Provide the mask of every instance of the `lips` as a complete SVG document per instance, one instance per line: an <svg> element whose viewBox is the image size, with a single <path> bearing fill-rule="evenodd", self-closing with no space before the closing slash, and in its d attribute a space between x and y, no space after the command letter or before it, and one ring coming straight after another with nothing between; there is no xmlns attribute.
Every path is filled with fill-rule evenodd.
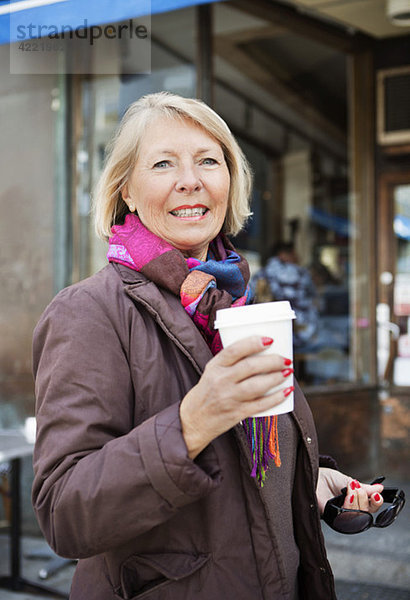
<svg viewBox="0 0 410 600"><path fill-rule="evenodd" d="M177 217L187 218L192 217L202 217L208 210L208 208L202 205L198 205L190 206L184 205L186 206L181 206L171 211L170 210L171 214Z"/></svg>

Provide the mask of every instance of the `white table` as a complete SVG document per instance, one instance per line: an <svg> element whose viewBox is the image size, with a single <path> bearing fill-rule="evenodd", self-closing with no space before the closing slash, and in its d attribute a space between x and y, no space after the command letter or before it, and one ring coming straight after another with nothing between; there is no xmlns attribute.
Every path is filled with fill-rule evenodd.
<svg viewBox="0 0 410 600"><path fill-rule="evenodd" d="M21 459L32 455L34 444L28 441L22 431L18 430L0 430L0 463L7 462L11 465L10 487L11 491L11 505L10 550L10 576L0 577L0 589L4 588L15 591L26 591L41 592L55 596L67 598L66 594L43 585L24 579L21 575L21 496L20 492L21 484Z"/></svg>

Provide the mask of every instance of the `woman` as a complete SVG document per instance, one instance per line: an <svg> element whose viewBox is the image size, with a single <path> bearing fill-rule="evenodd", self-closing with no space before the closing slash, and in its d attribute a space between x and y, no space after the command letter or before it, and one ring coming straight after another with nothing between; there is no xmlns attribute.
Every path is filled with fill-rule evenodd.
<svg viewBox="0 0 410 600"><path fill-rule="evenodd" d="M249 446L249 416L282 401L284 392L263 396L268 389L287 378L290 372L289 358L262 353L273 340L256 336L223 350L212 326L216 308L249 303L248 267L221 233L236 234L249 214L250 172L243 155L224 122L211 109L199 101L162 93L144 97L129 108L114 140L96 194L96 227L100 237L110 236L109 265L94 276L60 292L43 314L34 335L34 368L36 379L38 433L35 451L34 506L44 534L57 554L80 559L72 584L71 600L139 599L162 600L332 599L336 597L318 520L327 500L349 484L348 506L376 511L382 486L365 486L327 467L318 471L317 441L311 414L299 389L295 393L295 412L277 419L280 454L256 456ZM274 438L275 431L265 429L261 433Z"/></svg>

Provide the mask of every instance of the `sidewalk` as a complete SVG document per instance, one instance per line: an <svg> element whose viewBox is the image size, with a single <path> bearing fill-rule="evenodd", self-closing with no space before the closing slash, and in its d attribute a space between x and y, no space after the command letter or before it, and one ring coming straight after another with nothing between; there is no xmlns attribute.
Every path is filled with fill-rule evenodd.
<svg viewBox="0 0 410 600"><path fill-rule="evenodd" d="M70 563L64 567L48 579L44 580L39 577L40 570L47 567L50 559L44 558L29 558L31 554L43 553L47 554L50 550L47 544L42 538L25 536L22 540L22 554L21 573L22 577L31 581L60 591L68 595L72 578L75 568L75 563ZM18 593L0 589L0 600L53 600L58 597L41 593L37 594L24 592ZM9 574L8 565L9 567L9 540L7 534L0 534L0 575Z"/></svg>
<svg viewBox="0 0 410 600"><path fill-rule="evenodd" d="M348 536L339 534L330 529L326 524L322 525L330 562L335 576L338 600L410 600L410 483L402 483L388 480L387 485L401 487L406 493L407 503L396 522L384 530L373 528L359 535ZM25 577L68 593L75 566L70 564L44 582L38 579L38 571L48 563L46 559L28 559L27 554L48 548L42 539L25 537L23 541L23 557L22 572ZM0 589L0 600L50 600L51 596L9 592ZM6 573L8 557L7 551L8 539L3 533L0 537L0 574ZM236 600L234 596L225 600Z"/></svg>

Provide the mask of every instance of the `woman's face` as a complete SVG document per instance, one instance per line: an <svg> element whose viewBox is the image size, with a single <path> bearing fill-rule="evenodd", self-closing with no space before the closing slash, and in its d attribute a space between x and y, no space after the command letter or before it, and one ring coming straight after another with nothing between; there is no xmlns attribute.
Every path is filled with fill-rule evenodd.
<svg viewBox="0 0 410 600"><path fill-rule="evenodd" d="M147 127L139 151L139 156L129 179L122 191L122 197L129 206L134 206L139 217L145 227L183 252L185 256L191 256L205 261L209 243L221 230L227 210L230 184L230 176L220 144L202 128L186 120L182 121L161 116Z"/></svg>

